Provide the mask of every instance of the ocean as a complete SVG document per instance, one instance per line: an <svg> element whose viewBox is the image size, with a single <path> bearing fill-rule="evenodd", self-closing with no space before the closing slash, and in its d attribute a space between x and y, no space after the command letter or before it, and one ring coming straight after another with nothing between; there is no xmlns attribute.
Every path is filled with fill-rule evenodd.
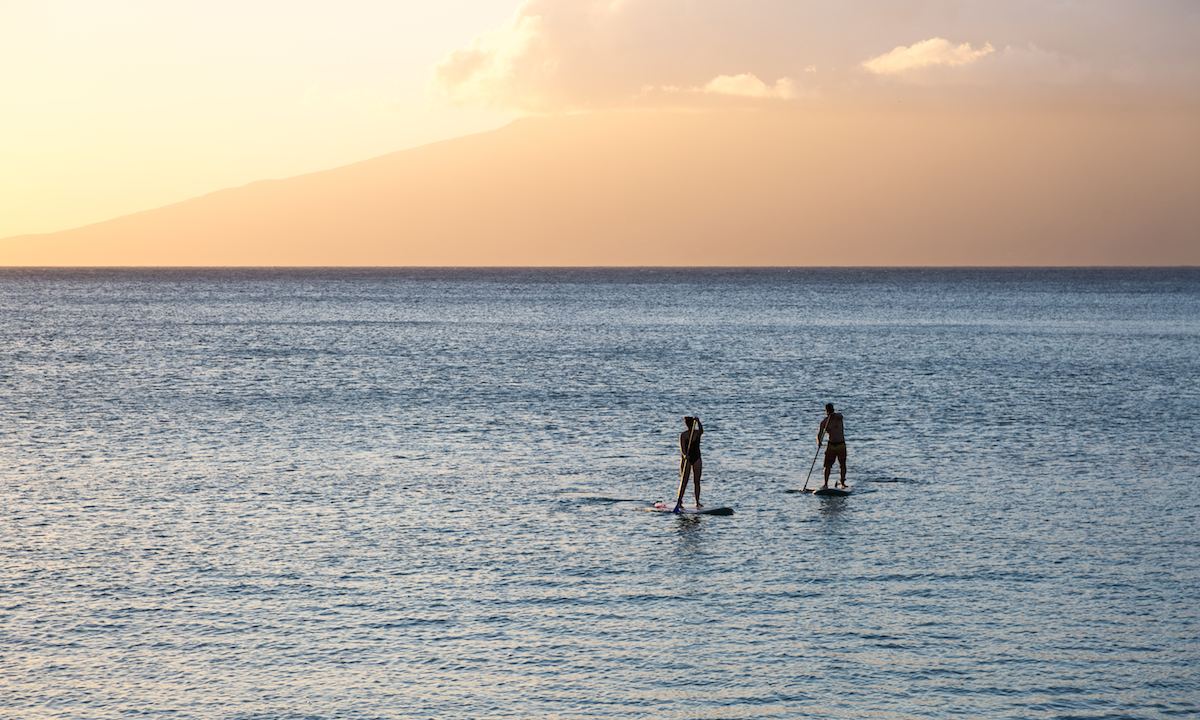
<svg viewBox="0 0 1200 720"><path fill-rule="evenodd" d="M1200 269L0 269L0 717L27 719L644 718L1181 718L1200 713ZM733 508L731 516L676 516L642 509L675 496L683 415L703 419L703 503ZM798 491L821 482L815 431L828 402L845 415L851 496L825 499Z"/></svg>

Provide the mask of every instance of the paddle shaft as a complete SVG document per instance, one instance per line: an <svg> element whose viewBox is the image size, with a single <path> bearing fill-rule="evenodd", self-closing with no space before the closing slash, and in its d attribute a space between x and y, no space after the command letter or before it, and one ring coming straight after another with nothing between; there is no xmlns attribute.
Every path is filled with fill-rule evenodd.
<svg viewBox="0 0 1200 720"><path fill-rule="evenodd" d="M685 482L686 474L691 464L689 459L690 455L690 450L695 437L695 427L700 421L693 416L693 426L688 430L689 434L688 445L681 462L680 480L675 511L678 511L682 504L682 500L685 489ZM694 471L693 473L693 483L694 481Z"/></svg>
<svg viewBox="0 0 1200 720"><path fill-rule="evenodd" d="M815 464L819 456L822 445L823 440L819 439L817 451L815 455L807 478L803 489L805 491L807 490L807 486L811 478L812 473L815 468Z"/></svg>

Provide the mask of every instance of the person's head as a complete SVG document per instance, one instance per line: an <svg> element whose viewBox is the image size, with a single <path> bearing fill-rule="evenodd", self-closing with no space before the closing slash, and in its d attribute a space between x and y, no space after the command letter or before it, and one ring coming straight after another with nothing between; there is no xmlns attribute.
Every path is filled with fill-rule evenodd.
<svg viewBox="0 0 1200 720"><path fill-rule="evenodd" d="M691 416L685 416L684 419L685 424L688 429L691 430L693 426L695 418Z"/></svg>
<svg viewBox="0 0 1200 720"><path fill-rule="evenodd" d="M828 403L825 407L825 408L827 415L831 415L834 414L834 406L832 403Z"/></svg>

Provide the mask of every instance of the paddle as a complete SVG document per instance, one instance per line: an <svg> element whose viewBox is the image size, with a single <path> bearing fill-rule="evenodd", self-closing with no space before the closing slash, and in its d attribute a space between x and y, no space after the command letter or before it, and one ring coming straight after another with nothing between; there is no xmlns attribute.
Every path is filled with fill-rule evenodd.
<svg viewBox="0 0 1200 720"><path fill-rule="evenodd" d="M680 481L677 497L677 503L672 513L678 514L682 507L682 500L685 490L685 480L687 471L690 465L689 459L690 455L690 449L695 436L695 426L698 422L698 418L693 417L693 425L688 428L689 436L687 450L684 455L681 462Z"/></svg>
<svg viewBox="0 0 1200 720"><path fill-rule="evenodd" d="M802 491L805 492L807 491L807 486L811 478L811 475L815 467L815 464L819 456L822 445L823 440L819 439L817 451L815 455L807 478Z"/></svg>

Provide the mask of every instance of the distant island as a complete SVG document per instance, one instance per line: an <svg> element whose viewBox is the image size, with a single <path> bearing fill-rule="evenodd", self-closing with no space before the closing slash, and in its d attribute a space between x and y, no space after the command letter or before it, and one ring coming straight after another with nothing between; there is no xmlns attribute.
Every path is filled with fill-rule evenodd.
<svg viewBox="0 0 1200 720"><path fill-rule="evenodd" d="M281 180L262 181L68 231L0 239L0 266L695 266L1196 265L1200 263L1200 128L1195 114L893 110L844 110L617 112L524 118L497 130L427 145L334 169Z"/></svg>

